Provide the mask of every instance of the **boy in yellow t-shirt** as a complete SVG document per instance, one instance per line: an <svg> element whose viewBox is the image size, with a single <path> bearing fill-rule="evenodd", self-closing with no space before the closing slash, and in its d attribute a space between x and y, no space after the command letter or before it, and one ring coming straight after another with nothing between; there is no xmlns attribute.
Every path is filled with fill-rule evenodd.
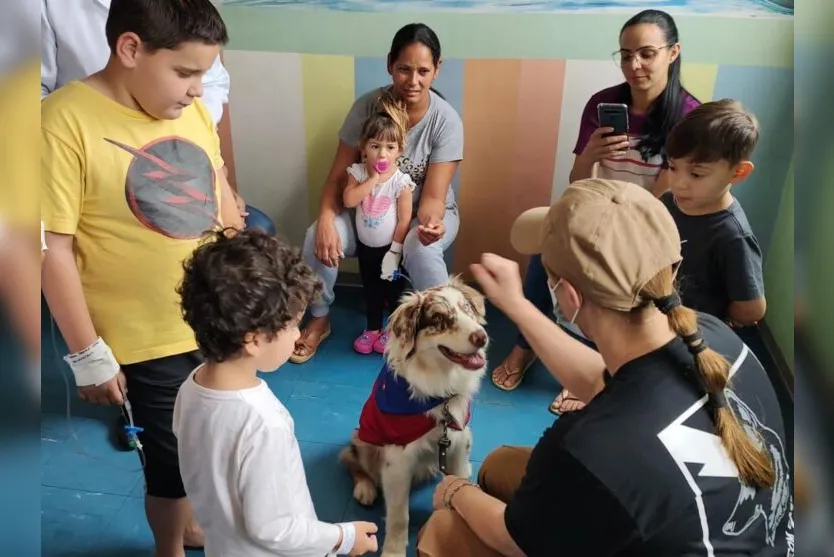
<svg viewBox="0 0 834 557"><path fill-rule="evenodd" d="M240 215L224 173L219 141L209 112L201 102L202 78L228 39L225 25L210 0L112 0L105 31L112 54L105 68L82 81L72 82L45 99L42 105L42 175L41 210L47 248L42 271L42 291L70 352L65 358L74 373L80 397L95 404L123 404L125 393L129 396L135 424L145 430L139 434L145 457L146 509L158 556L183 556L183 545L202 546L203 536L192 515L180 477L176 440L171 430L175 397L181 384L200 361L193 333L180 316L175 289L182 276L182 262L190 255L205 232L219 226L242 227Z"/></svg>

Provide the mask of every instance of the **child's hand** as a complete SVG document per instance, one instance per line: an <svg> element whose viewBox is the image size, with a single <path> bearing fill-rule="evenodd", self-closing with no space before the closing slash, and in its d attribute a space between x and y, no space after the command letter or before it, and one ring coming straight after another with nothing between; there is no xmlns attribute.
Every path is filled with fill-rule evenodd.
<svg viewBox="0 0 834 557"><path fill-rule="evenodd" d="M93 385L78 387L78 394L80 398L92 404L105 405L113 405L120 406L124 404L124 393L126 393L126 378L121 368L116 375L106 382L98 386Z"/></svg>
<svg viewBox="0 0 834 557"><path fill-rule="evenodd" d="M368 522L353 522L356 533L356 539L353 550L349 554L351 557L363 555L367 553L378 551L378 543L376 535L378 528L376 524Z"/></svg>
<svg viewBox="0 0 834 557"><path fill-rule="evenodd" d="M375 167L375 165L369 165L366 165L368 177L368 179L366 182L374 185L378 184L381 176L381 174Z"/></svg>
<svg viewBox="0 0 834 557"><path fill-rule="evenodd" d="M246 204L244 200L240 194L236 192L234 192L235 201L239 211L242 218L248 217L248 212L246 209Z"/></svg>

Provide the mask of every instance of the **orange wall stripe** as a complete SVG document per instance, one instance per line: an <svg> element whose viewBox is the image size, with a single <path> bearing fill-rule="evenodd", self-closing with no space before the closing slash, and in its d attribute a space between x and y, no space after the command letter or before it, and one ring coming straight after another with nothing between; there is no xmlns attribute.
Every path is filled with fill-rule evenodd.
<svg viewBox="0 0 834 557"><path fill-rule="evenodd" d="M507 206L513 198L512 188L516 185L518 169L512 160L516 152L517 116L519 93L518 83L522 67L519 60L466 60L464 66L463 89L463 119L465 139L464 159L460 169L459 201L461 217L461 225L454 249L453 271L468 275L468 265L477 261L481 253L487 250L505 254L510 252L509 236L505 233L513 217Z"/></svg>

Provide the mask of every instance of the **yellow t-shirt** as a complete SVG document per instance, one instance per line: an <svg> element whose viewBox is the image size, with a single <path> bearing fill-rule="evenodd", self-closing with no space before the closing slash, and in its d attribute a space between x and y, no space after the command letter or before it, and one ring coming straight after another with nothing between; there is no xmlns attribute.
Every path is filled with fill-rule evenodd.
<svg viewBox="0 0 834 557"><path fill-rule="evenodd" d="M182 262L193 252L204 232L219 225L221 189L217 174L223 166L218 137L208 111L199 100L185 109L177 120L158 120L113 101L83 82L71 82L46 98L42 105L42 175L41 212L45 228L49 232L74 236L76 260L87 305L96 331L112 349L119 363L126 365L195 350L195 336L181 317L176 289L183 275Z"/></svg>

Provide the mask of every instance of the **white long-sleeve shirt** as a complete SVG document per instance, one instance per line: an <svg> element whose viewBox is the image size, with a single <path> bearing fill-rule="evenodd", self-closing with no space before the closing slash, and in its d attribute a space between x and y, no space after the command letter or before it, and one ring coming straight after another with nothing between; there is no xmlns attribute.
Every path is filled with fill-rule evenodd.
<svg viewBox="0 0 834 557"><path fill-rule="evenodd" d="M291 416L264 382L253 388L236 391L219 391L207 389L195 383L193 372L181 387L175 404L173 430L178 440L179 460L182 479L197 521L206 535L205 557L323 557L331 554L340 537L340 526L317 520L309 491Z"/></svg>
<svg viewBox="0 0 834 557"><path fill-rule="evenodd" d="M111 0L41 0L41 94L42 98L71 81L84 78L104 68L110 56L110 50L104 33ZM210 111L216 125L223 115L223 105L228 102L230 83L229 75L218 56L211 68L204 76L202 101Z"/></svg>

